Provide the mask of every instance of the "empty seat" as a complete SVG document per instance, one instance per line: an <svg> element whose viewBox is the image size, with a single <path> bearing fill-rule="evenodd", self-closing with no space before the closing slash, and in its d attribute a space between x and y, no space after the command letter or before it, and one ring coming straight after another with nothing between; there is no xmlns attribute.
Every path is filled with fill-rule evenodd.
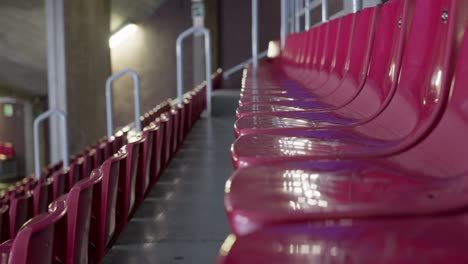
<svg viewBox="0 0 468 264"><path fill-rule="evenodd" d="M49 204L54 200L54 178L48 178L46 179L40 180L34 189L33 195L34 197L34 211L36 215L42 213L46 212L48 209Z"/></svg>
<svg viewBox="0 0 468 264"><path fill-rule="evenodd" d="M307 97L293 100L284 98L272 98L269 102L241 105L236 112L238 118L244 116L261 114L266 115L278 112L314 110L315 109L337 109L346 105L359 93L366 79L369 59L372 49L372 44L374 40L374 30L380 7L364 9L355 15L348 15L342 19L338 48L336 54L335 70L332 75L330 80L325 86L323 90L329 90L333 91L331 94L321 97L319 102L314 98ZM347 49L342 47L350 47Z"/></svg>
<svg viewBox="0 0 468 264"><path fill-rule="evenodd" d="M139 167L141 158L140 154L143 149L146 139L139 136L131 138L125 147L120 151L126 156L125 160L125 164L121 165L120 171L117 206L117 212L118 216L117 223L117 233L120 233L127 222L127 220L134 211L136 203L136 195L137 183L140 182L143 176L138 173L143 171Z"/></svg>
<svg viewBox="0 0 468 264"><path fill-rule="evenodd" d="M245 166L271 162L347 158L352 159L395 154L405 150L419 141L436 125L446 105L451 85L456 58L453 54L457 54L464 31L466 16L458 11L464 9L463 3L456 1L445 2L441 1L433 1L429 3L417 1L402 1L394 0L384 5L381 18L385 13L385 7L392 7L399 2L405 5L414 4L414 11L409 32L409 38L406 44L401 72L399 76L391 70L392 66L384 79L391 83L398 81L398 86L392 99L381 113L371 121L341 128L319 129L315 127L298 131L272 133L263 135L249 135L239 138L235 143L233 149L235 164ZM360 102L360 107L350 115L359 115L376 103L378 94L369 95L366 101L354 100ZM451 17L444 21L442 17L442 12L449 12ZM371 82L370 71L367 83ZM421 47L420 42L429 43ZM438 38L433 39L433 34L437 34Z"/></svg>
<svg viewBox="0 0 468 264"><path fill-rule="evenodd" d="M425 82L433 82L440 94L433 99L439 102L445 100L447 108L441 113L441 118L421 140L403 151L390 156L346 161L342 160L315 162L310 161L285 164L278 167L257 166L238 171L227 185L226 205L233 230L242 233L249 232L266 225L316 220L372 217L440 214L461 210L466 207L465 186L467 168L461 157L465 156L464 134L467 129L463 110L463 105L468 95L465 91L468 53L468 36L464 36L465 40L461 43L466 28L468 5L463 1L454 1L440 0L429 3L421 0L415 0L416 12L413 18L413 25L430 25L431 32L417 31L421 34L431 35L435 33L444 44L433 43L443 51L437 56L427 58L438 60L441 65L438 69L455 69L454 78L445 79L449 74L437 71L433 73L435 77ZM415 69L408 73L420 73L418 64L413 64ZM427 22L421 18L429 14L432 19ZM450 14L450 19L444 21L445 13ZM433 94L429 88L426 99ZM428 102L424 103L430 108L436 108ZM423 48L418 48L425 55ZM451 61L458 61L456 65ZM407 89L407 96L411 90ZM413 102L409 105L417 105Z"/></svg>
<svg viewBox="0 0 468 264"><path fill-rule="evenodd" d="M103 173L103 177L101 183L97 183L93 190L93 196L90 231L89 260L90 263L99 263L103 256L106 248L113 237L115 232L116 222L116 209L119 179L120 175L120 168L122 160L126 158L126 154L122 153L115 153L112 157L105 161L101 167Z"/></svg>
<svg viewBox="0 0 468 264"><path fill-rule="evenodd" d="M221 247L217 264L285 264L334 263L462 263L468 262L468 256L465 246L468 242L467 223L467 214L454 215L456 216L413 219L402 219L367 221L339 220L322 222L315 225L311 224L297 224L267 229L245 236L237 237L229 236Z"/></svg>
<svg viewBox="0 0 468 264"><path fill-rule="evenodd" d="M31 191L27 191L23 196L15 197L10 199L9 219L10 227L10 238L15 238L16 234L23 224L34 216L34 199Z"/></svg>
<svg viewBox="0 0 468 264"><path fill-rule="evenodd" d="M1 263L30 264L47 264L54 263L54 242L55 224L65 215L67 210L66 203L63 201L56 201L50 208L49 212L38 215L26 223L19 231L14 240L8 241L0 245Z"/></svg>
<svg viewBox="0 0 468 264"><path fill-rule="evenodd" d="M103 174L101 170L95 169L89 177L78 182L74 186L67 195L61 197L56 201L65 201L67 205L67 214L63 221L57 225L55 249L56 260L60 263L74 264L83 263L88 263L88 246L89 242L92 204L93 192L94 187L98 188L98 184L102 181Z"/></svg>

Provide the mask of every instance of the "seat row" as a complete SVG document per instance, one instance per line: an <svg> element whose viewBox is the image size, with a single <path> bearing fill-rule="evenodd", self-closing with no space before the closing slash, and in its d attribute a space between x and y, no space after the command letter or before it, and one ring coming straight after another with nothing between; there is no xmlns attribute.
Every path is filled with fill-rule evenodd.
<svg viewBox="0 0 468 264"><path fill-rule="evenodd" d="M468 261L465 245L467 241L468 166L464 159L468 154L468 113L466 108L468 77L468 36L466 32L468 17L468 2L461 0L390 0L384 4L362 10L320 25L306 32L289 35L280 57L261 62L258 69L246 67L235 127L236 140L232 147L233 165L237 170L225 185L225 206L233 234L227 238L221 249L219 263L318 263L323 262L368 263L462 263Z"/></svg>
<svg viewBox="0 0 468 264"><path fill-rule="evenodd" d="M32 263L99 263L106 251L118 237L127 222L152 186L156 184L161 174L206 106L205 85L202 85L184 95L184 102L172 104L167 100L141 117L144 128L141 133L135 133L127 128L120 130L111 139L104 138L78 155L71 157L69 168L63 168L61 163L42 169L41 180L36 181L33 175L27 177L3 194L0 210L0 239L5 242L0 245L0 262L13 264ZM214 78L220 78L218 73Z"/></svg>

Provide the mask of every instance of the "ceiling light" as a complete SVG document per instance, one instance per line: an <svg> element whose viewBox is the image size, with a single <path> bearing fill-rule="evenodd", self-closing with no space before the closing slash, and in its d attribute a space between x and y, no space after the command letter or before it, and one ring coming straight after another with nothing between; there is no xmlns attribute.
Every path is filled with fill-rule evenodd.
<svg viewBox="0 0 468 264"><path fill-rule="evenodd" d="M138 29L138 26L134 24L128 24L116 32L110 37L109 42L109 47L112 48L116 47L117 46L127 39L128 37Z"/></svg>

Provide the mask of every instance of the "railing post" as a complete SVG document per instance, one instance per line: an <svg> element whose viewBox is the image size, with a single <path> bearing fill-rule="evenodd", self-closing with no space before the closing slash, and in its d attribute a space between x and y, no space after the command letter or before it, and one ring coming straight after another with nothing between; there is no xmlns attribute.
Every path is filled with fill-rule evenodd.
<svg viewBox="0 0 468 264"><path fill-rule="evenodd" d="M210 116L212 107L211 100L212 87L211 74L211 36L209 30L203 27L191 27L179 35L176 42L176 59L177 63L176 67L177 71L177 94L179 102L183 104L183 72L182 74L183 66L183 54L182 45L185 38L194 34L200 33L204 35L205 41L205 67L206 87L207 107L207 111Z"/></svg>
<svg viewBox="0 0 468 264"><path fill-rule="evenodd" d="M289 24L289 33L294 33L295 31L295 0L289 0L289 4L288 9L289 16L288 20Z"/></svg>
<svg viewBox="0 0 468 264"><path fill-rule="evenodd" d="M66 113L60 110L56 109L52 109L39 115L34 121L33 135L34 137L34 149L35 171L35 176L38 181L41 177L40 151L39 136L39 127L40 123L49 118L55 115L59 116L61 120L60 130L61 134L61 141L62 167L64 170L68 168L69 164L68 143L68 134L67 117Z"/></svg>
<svg viewBox="0 0 468 264"><path fill-rule="evenodd" d="M310 15L310 0L305 0L305 29L306 31L310 29L311 24Z"/></svg>
<svg viewBox="0 0 468 264"><path fill-rule="evenodd" d="M136 132L140 132L142 131L140 118L141 114L140 97L140 79L138 74L133 70L129 69L125 69L118 72L109 77L106 82L106 105L107 127L107 137L110 138L112 137L114 128L113 123L113 108L112 110L113 95L112 91L113 87L113 81L125 75L130 75L133 80L134 104L135 126Z"/></svg>
<svg viewBox="0 0 468 264"><path fill-rule="evenodd" d="M295 23L295 32L297 33L301 31L301 13L302 7L301 2L303 1L299 0L295 0L295 12L294 10L295 17L294 15Z"/></svg>
<svg viewBox="0 0 468 264"><path fill-rule="evenodd" d="M328 8L329 10L328 5L328 0L322 0L322 22L327 22L329 19Z"/></svg>
<svg viewBox="0 0 468 264"><path fill-rule="evenodd" d="M363 4L362 0L353 0L353 13L355 13L359 11L363 8Z"/></svg>
<svg viewBox="0 0 468 264"><path fill-rule="evenodd" d="M281 0L281 48L284 49L288 26L288 19L287 0Z"/></svg>
<svg viewBox="0 0 468 264"><path fill-rule="evenodd" d="M252 55L253 67L255 71L258 67L258 0L252 0Z"/></svg>

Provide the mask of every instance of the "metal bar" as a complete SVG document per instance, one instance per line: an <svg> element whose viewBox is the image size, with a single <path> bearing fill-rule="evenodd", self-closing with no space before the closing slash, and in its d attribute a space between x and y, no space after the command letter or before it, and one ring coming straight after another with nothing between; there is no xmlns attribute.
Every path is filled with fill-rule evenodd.
<svg viewBox="0 0 468 264"><path fill-rule="evenodd" d="M295 1L293 0L289 0L289 4L288 8L289 18L288 17L289 25L289 33L291 33L295 32L295 5L294 7Z"/></svg>
<svg viewBox="0 0 468 264"><path fill-rule="evenodd" d="M288 14L287 5L287 0L281 0L281 27L280 31L281 35L281 46L282 50L285 46L285 42L288 28L287 22L288 24L288 17L287 19Z"/></svg>
<svg viewBox="0 0 468 264"><path fill-rule="evenodd" d="M177 95L180 103L183 103L183 72L182 74L183 66L183 55L182 46L184 39L194 34L203 34L205 38L205 69L206 83L207 111L210 116L211 112L211 95L212 91L211 70L211 36L209 30L204 27L191 27L179 35L176 42L176 49L177 71Z"/></svg>
<svg viewBox="0 0 468 264"><path fill-rule="evenodd" d="M361 0L353 0L353 13L355 13L359 11L363 8L363 1Z"/></svg>
<svg viewBox="0 0 468 264"><path fill-rule="evenodd" d="M252 0L252 60L253 68L255 71L258 67L258 0Z"/></svg>
<svg viewBox="0 0 468 264"><path fill-rule="evenodd" d="M45 23L47 30L47 64L48 94L48 108L53 109L57 108L66 111L67 109L67 69L65 45L64 12L64 0L45 0ZM49 123L49 138L57 138L60 132L60 127L54 118ZM60 152L60 147L55 145L55 141L50 141L50 159L53 164L61 159L56 154Z"/></svg>
<svg viewBox="0 0 468 264"><path fill-rule="evenodd" d="M49 118L56 115L60 117L61 121L60 131L61 135L61 149L63 169L67 169L69 165L68 142L68 134L67 117L66 113L58 109L52 109L39 115L34 121L34 126L33 130L34 138L34 149L35 171L35 176L38 181L41 177L40 149L39 138L39 127L40 123Z"/></svg>
<svg viewBox="0 0 468 264"><path fill-rule="evenodd" d="M327 22L329 20L328 9L329 9L328 6L328 0L322 0L322 22Z"/></svg>
<svg viewBox="0 0 468 264"><path fill-rule="evenodd" d="M295 9L294 14L295 24L294 22L295 28L295 32L297 33L301 31L301 19L300 21L301 16L300 14L302 10L301 1L302 0L295 0Z"/></svg>
<svg viewBox="0 0 468 264"><path fill-rule="evenodd" d="M305 14L305 29L306 31L310 29L311 24L310 13L310 0L305 0L305 10L304 8Z"/></svg>
<svg viewBox="0 0 468 264"><path fill-rule="evenodd" d="M130 69L125 69L118 72L109 77L106 82L106 105L107 127L107 137L110 138L113 136L113 132L114 128L113 123L113 108L112 110L113 95L112 91L113 87L113 82L117 79L126 75L130 75L133 80L134 104L134 109L135 121L134 123L136 132L140 132L142 131L140 118L141 114L140 97L140 78L138 74L134 70Z"/></svg>
<svg viewBox="0 0 468 264"><path fill-rule="evenodd" d="M252 58L251 58L247 60L243 62L242 62L226 71L224 71L223 75L223 79L227 79L233 74L243 69L244 69L246 64L252 63ZM266 57L268 53L268 50L264 51L259 54L259 59L262 59Z"/></svg>

